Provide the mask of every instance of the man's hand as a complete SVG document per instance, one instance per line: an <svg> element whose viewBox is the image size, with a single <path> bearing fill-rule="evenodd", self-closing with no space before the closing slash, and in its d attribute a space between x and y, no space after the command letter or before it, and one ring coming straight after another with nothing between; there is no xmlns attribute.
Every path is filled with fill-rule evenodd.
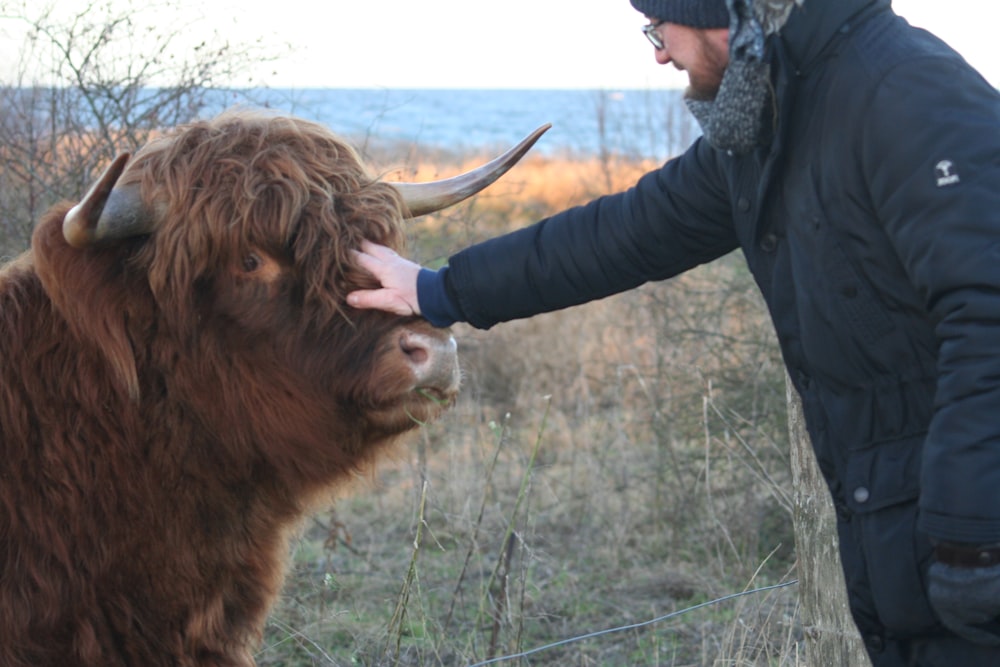
<svg viewBox="0 0 1000 667"><path fill-rule="evenodd" d="M349 305L356 308L378 309L403 316L420 315L416 289L417 277L421 269L419 265L400 256L390 248L363 240L360 251L355 251L355 256L359 266L373 274L382 286L381 289L359 290L349 293L346 299Z"/></svg>
<svg viewBox="0 0 1000 667"><path fill-rule="evenodd" d="M991 646L1000 646L1000 564L986 563L981 567L971 567L953 563L933 562L929 570L929 598L942 623L957 635L977 644Z"/></svg>

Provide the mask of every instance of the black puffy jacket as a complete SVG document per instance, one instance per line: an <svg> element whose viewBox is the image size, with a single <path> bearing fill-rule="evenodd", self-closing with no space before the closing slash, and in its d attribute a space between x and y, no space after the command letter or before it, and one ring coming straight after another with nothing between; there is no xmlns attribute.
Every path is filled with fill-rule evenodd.
<svg viewBox="0 0 1000 667"><path fill-rule="evenodd" d="M802 397L809 433L838 510L842 557L854 614L863 633L903 637L936 632L937 625L925 596L930 538L979 544L1000 543L1000 95L949 47L894 15L887 0L807 0L773 42L776 127L770 146L752 155L736 158L698 140L686 153L643 177L634 187L461 252L450 258L445 287L466 320L478 327L584 302L677 274L740 246L768 305L790 375Z"/></svg>

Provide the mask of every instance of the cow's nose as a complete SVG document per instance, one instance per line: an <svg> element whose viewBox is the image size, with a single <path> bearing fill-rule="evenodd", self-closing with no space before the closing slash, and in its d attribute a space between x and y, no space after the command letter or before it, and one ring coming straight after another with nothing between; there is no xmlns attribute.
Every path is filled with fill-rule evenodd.
<svg viewBox="0 0 1000 667"><path fill-rule="evenodd" d="M408 361L415 376L417 387L437 390L449 395L455 393L458 389L460 377L457 354L457 343L451 334L433 335L407 330L402 333L399 340L400 348Z"/></svg>

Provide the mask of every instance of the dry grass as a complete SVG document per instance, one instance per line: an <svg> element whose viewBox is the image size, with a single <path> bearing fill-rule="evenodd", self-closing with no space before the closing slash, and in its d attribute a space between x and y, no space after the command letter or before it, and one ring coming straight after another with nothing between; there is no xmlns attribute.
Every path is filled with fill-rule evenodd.
<svg viewBox="0 0 1000 667"><path fill-rule="evenodd" d="M740 258L733 257L680 278L571 310L502 325L488 332L456 327L466 376L463 395L454 409L401 444L396 456L343 492L335 510L311 519L297 544L287 586L268 627L258 659L261 666L470 665L610 629L642 623L740 591L788 580L794 564L789 506L783 375L764 309ZM719 603L651 624L570 642L502 663L511 665L792 666L802 665L795 588L791 587ZM630 184L655 165L610 156L604 160L566 160L531 156L492 188L461 207L414 222L411 255L426 264L441 263L458 248ZM482 157L457 159L441 153L425 164L380 167L392 178L415 180L446 177L482 162Z"/></svg>
<svg viewBox="0 0 1000 667"><path fill-rule="evenodd" d="M470 665L607 629L636 624L733 593L790 579L794 563L789 505L783 374L763 308L739 257L732 257L675 280L567 311L501 325L486 333L457 327L466 379L463 395L453 410L403 443L396 456L343 494L334 511L312 519L296 549L292 571L257 658L261 665ZM515 665L796 666L802 664L794 586L719 603L656 623L560 645L501 663ZM521 225L570 204L626 185L652 165L534 159L517 168L500 187L447 215L424 220L415 225L411 254L431 264L468 242ZM411 168L404 178L448 176L459 166Z"/></svg>

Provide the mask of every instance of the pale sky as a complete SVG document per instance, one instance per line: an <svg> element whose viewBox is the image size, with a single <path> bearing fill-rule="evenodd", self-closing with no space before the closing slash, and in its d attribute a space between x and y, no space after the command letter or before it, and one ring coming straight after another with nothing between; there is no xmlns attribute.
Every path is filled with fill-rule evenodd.
<svg viewBox="0 0 1000 667"><path fill-rule="evenodd" d="M191 29L191 40L200 40L214 31L233 41L261 39L264 48L278 53L287 43L292 49L285 58L254 68L255 83L278 87L473 88L567 88L606 89L679 87L686 84L686 76L654 62L652 49L639 30L645 19L624 0L580 0L570 3L547 0L504 0L495 3L478 0L332 0L324 3L313 0L176 0L173 18L201 13L206 17ZM894 9L915 25L930 29L955 47L998 88L1000 84L1000 51L995 40L1000 8L998 0L894 0ZM66 13L92 4L97 0L44 0ZM11 61L17 41L0 31L0 59Z"/></svg>
<svg viewBox="0 0 1000 667"><path fill-rule="evenodd" d="M232 19L241 30L293 43L299 51L289 61L275 64L274 83L301 86L348 87L401 87L654 88L686 85L686 77L669 66L655 65L652 48L639 30L646 20L625 0L581 0L571 3L548 0L504 0L495 3L478 0L379 0L335 0L323 4L310 0L242 0ZM996 40L1000 4L995 0L894 0L893 8L915 25L929 29L957 49L996 86L1000 87L1000 52Z"/></svg>

